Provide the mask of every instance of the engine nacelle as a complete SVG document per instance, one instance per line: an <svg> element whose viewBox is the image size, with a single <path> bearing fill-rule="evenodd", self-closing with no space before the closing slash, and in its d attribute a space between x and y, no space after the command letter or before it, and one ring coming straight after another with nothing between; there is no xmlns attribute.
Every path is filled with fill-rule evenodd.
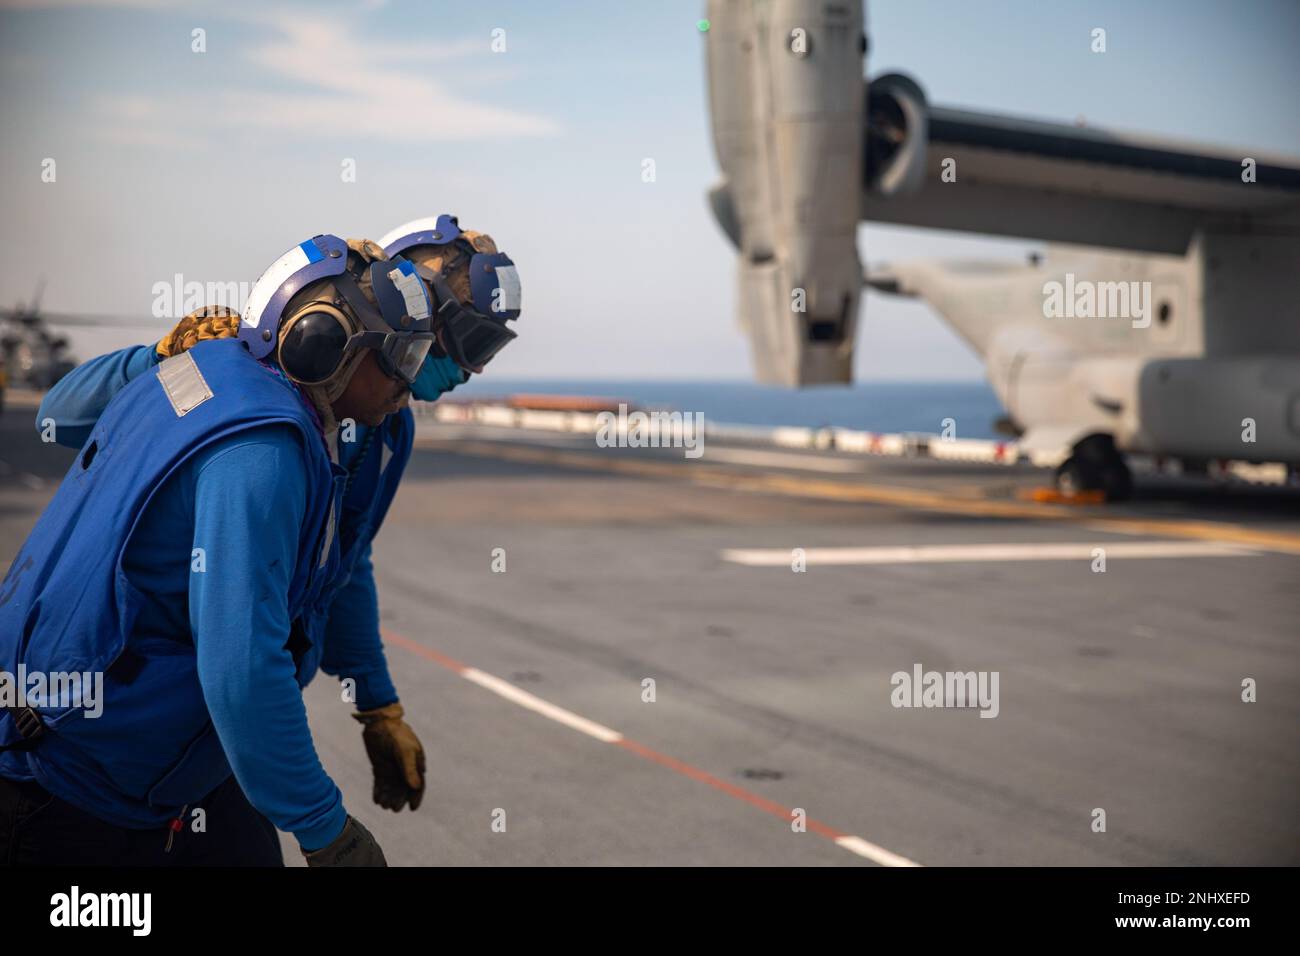
<svg viewBox="0 0 1300 956"><path fill-rule="evenodd" d="M905 74L889 73L871 80L867 90L867 118L864 145L864 161L865 189L885 197L914 192L922 186L926 170L929 112L927 100L920 86Z"/></svg>

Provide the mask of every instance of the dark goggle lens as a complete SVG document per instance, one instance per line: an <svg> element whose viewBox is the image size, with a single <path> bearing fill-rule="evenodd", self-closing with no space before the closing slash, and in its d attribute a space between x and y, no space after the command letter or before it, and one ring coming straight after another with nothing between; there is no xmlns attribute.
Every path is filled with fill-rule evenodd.
<svg viewBox="0 0 1300 956"><path fill-rule="evenodd" d="M461 364L471 367L481 367L517 335L500 320L490 319L472 310L461 308L454 315L447 317L446 328L453 345L453 350L460 355L453 355Z"/></svg>
<svg viewBox="0 0 1300 956"><path fill-rule="evenodd" d="M485 323L479 325L471 331L463 342L463 350L470 365L482 366L515 337L515 333L503 326L492 328Z"/></svg>
<svg viewBox="0 0 1300 956"><path fill-rule="evenodd" d="M353 348L374 350L382 372L390 377L412 384L435 340L434 332L415 333L367 331L355 334L348 343Z"/></svg>
<svg viewBox="0 0 1300 956"><path fill-rule="evenodd" d="M433 337L412 338L402 337L389 353L389 358L399 377L409 384L414 382L433 343Z"/></svg>

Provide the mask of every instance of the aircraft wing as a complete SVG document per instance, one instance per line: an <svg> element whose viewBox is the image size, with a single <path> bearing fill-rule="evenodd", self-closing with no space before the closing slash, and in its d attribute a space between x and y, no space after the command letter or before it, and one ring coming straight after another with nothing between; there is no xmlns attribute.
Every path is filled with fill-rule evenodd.
<svg viewBox="0 0 1300 956"><path fill-rule="evenodd" d="M949 108L921 106L922 129L892 130L895 139L923 132L924 149L903 151L917 167L910 190L864 189L863 220L1175 254L1184 254L1195 231L1206 226L1300 235L1300 160L1279 160L1248 152L1236 155L1152 139ZM1254 159L1254 182L1243 181L1244 159ZM955 181L943 181L945 166L955 173Z"/></svg>

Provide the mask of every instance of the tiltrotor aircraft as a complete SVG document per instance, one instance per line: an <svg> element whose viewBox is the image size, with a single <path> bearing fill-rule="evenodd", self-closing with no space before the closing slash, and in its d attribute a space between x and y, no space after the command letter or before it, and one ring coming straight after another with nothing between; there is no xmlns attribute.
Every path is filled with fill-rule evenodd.
<svg viewBox="0 0 1300 956"><path fill-rule="evenodd" d="M863 4L854 0L708 0L706 43L713 136L723 179L708 196L715 216L738 252L739 319L750 340L759 381L789 386L849 382L862 286L924 298L983 356L989 378L1026 450L1056 454L1058 484L1066 492L1097 489L1122 498L1132 487L1126 452L1178 458L1191 471L1221 459L1300 464L1300 162L1185 146L1082 128L932 106L917 81L897 73L864 80L868 47ZM855 238L859 220L1028 238L1050 243L1047 255L1020 263L904 262L865 278Z"/></svg>

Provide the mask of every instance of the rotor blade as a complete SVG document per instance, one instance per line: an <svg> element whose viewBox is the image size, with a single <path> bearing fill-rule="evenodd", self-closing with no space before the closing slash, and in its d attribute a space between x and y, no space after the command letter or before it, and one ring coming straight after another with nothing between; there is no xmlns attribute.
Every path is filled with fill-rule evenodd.
<svg viewBox="0 0 1300 956"><path fill-rule="evenodd" d="M44 313L37 316L41 322L53 326L114 328L131 329L135 328L164 330L170 326L169 320L150 317L138 317L119 315L106 315L63 313Z"/></svg>

